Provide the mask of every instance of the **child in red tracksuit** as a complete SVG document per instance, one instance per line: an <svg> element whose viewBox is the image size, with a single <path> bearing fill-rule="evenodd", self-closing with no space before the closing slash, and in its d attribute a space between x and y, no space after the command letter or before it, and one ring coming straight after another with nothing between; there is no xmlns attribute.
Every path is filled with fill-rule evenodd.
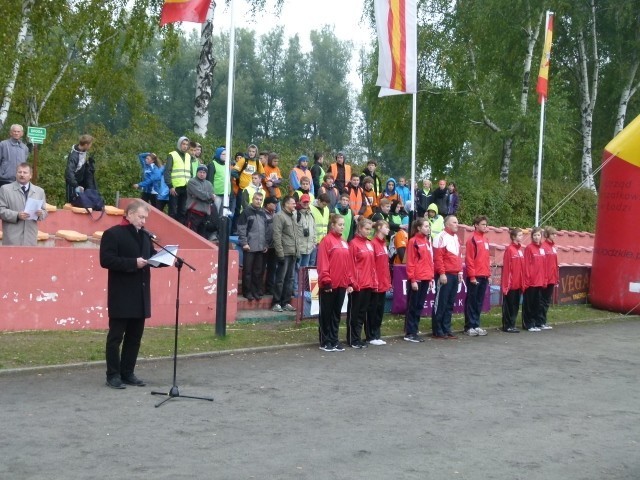
<svg viewBox="0 0 640 480"><path fill-rule="evenodd" d="M487 217L483 215L475 216L473 223L475 231L466 243L465 259L467 279L467 293L465 301L465 309L464 313L465 323L464 330L467 335L472 336L486 336L488 332L480 327L480 317L486 290L488 286L491 272L490 269L490 261L489 244L486 240L485 235L488 229L488 221Z"/></svg>
<svg viewBox="0 0 640 480"><path fill-rule="evenodd" d="M542 309L542 322L540 328L543 330L549 330L553 328L547 324L547 313L552 300L554 290L559 281L559 271L557 251L555 244L555 237L558 231L553 227L548 226L544 230L543 235L545 239L542 245L545 251L545 262L546 280L547 284L543 289L541 297Z"/></svg>
<svg viewBox="0 0 640 480"><path fill-rule="evenodd" d="M542 229L538 227L534 227L531 234L532 242L525 248L524 259L524 292L523 313L522 318L523 328L531 332L537 332L541 331L542 319L542 306L541 302L542 290L547 286L546 265L546 253L541 243L542 239Z"/></svg>
<svg viewBox="0 0 640 480"><path fill-rule="evenodd" d="M384 313L386 294L391 288L391 277L389 265L389 252L387 247L386 238L390 231L388 222L384 220L380 220L374 223L374 236L372 243L374 248L375 266L378 282L377 289L372 293L370 302L367 311L367 315L365 323L365 333L367 342L372 345L386 345L385 341L381 339L381 325Z"/></svg>
<svg viewBox="0 0 640 480"><path fill-rule="evenodd" d="M361 334L367 312L367 308L371 300L371 295L377 288L378 284L375 263L374 247L368 239L372 228L372 221L361 216L357 223L356 234L349 244L352 260L354 282L352 291L349 295L347 311L348 322L347 329L347 343L353 348L361 349L367 347L366 343L361 340Z"/></svg>
<svg viewBox="0 0 640 480"><path fill-rule="evenodd" d="M347 242L342 239L342 234L345 227L345 219L340 215L333 213L330 217L328 234L322 239L318 246L317 263L320 311L319 310L319 328L320 350L331 352L345 350L338 340L338 334L341 311L346 293L351 293L353 282L352 273L353 269L351 253Z"/></svg>
<svg viewBox="0 0 640 480"><path fill-rule="evenodd" d="M415 343L424 341L424 339L418 336L418 327L426 296L434 278L434 268L431 243L430 242L430 222L423 218L419 218L412 223L411 235L406 248L406 264L407 282L409 286L407 293L407 308L405 318L405 335L404 340Z"/></svg>
<svg viewBox="0 0 640 480"><path fill-rule="evenodd" d="M503 295L502 312L502 331L510 333L519 333L519 331L515 326L520 304L521 293L523 288L523 277L524 257L521 244L523 237L523 233L521 229L517 228L510 230L510 237L512 242L507 248L504 255L501 282L501 290Z"/></svg>

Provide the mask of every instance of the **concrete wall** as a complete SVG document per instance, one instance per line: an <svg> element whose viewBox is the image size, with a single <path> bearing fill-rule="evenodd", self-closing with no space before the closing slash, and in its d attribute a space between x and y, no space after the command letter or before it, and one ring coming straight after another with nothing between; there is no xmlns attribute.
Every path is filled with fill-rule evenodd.
<svg viewBox="0 0 640 480"><path fill-rule="evenodd" d="M49 233L49 239L38 243L37 247L0 246L0 258L2 271L0 283L0 330L106 329L108 325L107 298L107 271L99 266L99 239L91 238L85 242L70 242L54 236L57 230L73 230L89 235L119 223L123 217L104 215L97 223L88 216L63 210L50 213L47 219L39 225L39 231ZM216 245L204 239L153 208L146 227L157 235L159 243L180 245L178 254L197 269L194 273L185 265L182 269L180 291L180 324L215 323L218 253ZM177 268L171 267L152 270L152 316L146 323L151 326L174 325L175 319ZM234 323L237 311L238 253L230 250L229 258L227 302L227 323ZM133 199L122 199L121 207L125 206Z"/></svg>

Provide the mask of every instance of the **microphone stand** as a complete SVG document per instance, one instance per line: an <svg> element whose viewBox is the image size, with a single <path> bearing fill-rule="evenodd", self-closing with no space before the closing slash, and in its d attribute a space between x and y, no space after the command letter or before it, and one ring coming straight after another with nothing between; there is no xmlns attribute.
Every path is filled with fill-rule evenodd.
<svg viewBox="0 0 640 480"><path fill-rule="evenodd" d="M185 264L193 271L197 270L182 258L176 255L167 249L161 244L155 240L154 236L144 229L152 242L166 252L175 258L175 265L178 272L176 297L175 318L174 351L173 358L173 380L172 385L168 393L153 391L150 393L153 395L162 395L168 397L155 405L156 409L173 398L178 398L178 397L202 400L214 402L214 398L195 396L181 395L176 381L177 371L178 328L179 324L180 284L182 266Z"/></svg>

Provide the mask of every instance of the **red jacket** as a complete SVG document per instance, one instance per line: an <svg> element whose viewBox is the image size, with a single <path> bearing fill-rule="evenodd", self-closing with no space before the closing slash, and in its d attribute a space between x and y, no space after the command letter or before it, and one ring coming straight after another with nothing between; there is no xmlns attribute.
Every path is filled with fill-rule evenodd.
<svg viewBox="0 0 640 480"><path fill-rule="evenodd" d="M343 240L341 236L331 230L321 241L318 246L317 259L318 282L321 288L325 289L346 288L354 284L352 275L353 269L351 255L347 242Z"/></svg>
<svg viewBox="0 0 640 480"><path fill-rule="evenodd" d="M531 243L525 248L524 259L524 290L530 287L547 287L546 270L546 257L544 248L533 243Z"/></svg>
<svg viewBox="0 0 640 480"><path fill-rule="evenodd" d="M490 260L489 243L487 242L483 233L476 230L471 237L467 240L466 245L465 261L466 267L466 273L468 278L473 281L478 277L490 277Z"/></svg>
<svg viewBox="0 0 640 480"><path fill-rule="evenodd" d="M374 248L375 262L375 268L377 276L378 284L376 291L379 293L390 291L391 287L391 278L389 264L389 253L387 248L385 239L381 239L376 236L373 238L372 243Z"/></svg>
<svg viewBox="0 0 640 480"><path fill-rule="evenodd" d="M351 253L353 269L353 275L354 281L353 286L354 290L359 291L366 289L377 289L378 284L373 243L366 238L357 234L349 243L349 249Z"/></svg>
<svg viewBox="0 0 640 480"><path fill-rule="evenodd" d="M406 249L406 269L407 277L409 282L420 281L431 281L434 277L434 265L429 238L418 232L416 235L409 239Z"/></svg>
<svg viewBox="0 0 640 480"><path fill-rule="evenodd" d="M435 274L440 275L444 273L455 274L462 273L462 260L460 254L460 244L457 235L450 233L445 229L436 238L433 245L434 251Z"/></svg>
<svg viewBox="0 0 640 480"><path fill-rule="evenodd" d="M523 251L520 244L512 243L507 248L504 255L501 282L501 292L505 295L511 290L523 290L524 272L524 258Z"/></svg>
<svg viewBox="0 0 640 480"><path fill-rule="evenodd" d="M545 260L546 269L547 285L557 285L559 281L559 271L558 262L557 251L555 243L550 242L548 239L544 241L542 245L545 251Z"/></svg>

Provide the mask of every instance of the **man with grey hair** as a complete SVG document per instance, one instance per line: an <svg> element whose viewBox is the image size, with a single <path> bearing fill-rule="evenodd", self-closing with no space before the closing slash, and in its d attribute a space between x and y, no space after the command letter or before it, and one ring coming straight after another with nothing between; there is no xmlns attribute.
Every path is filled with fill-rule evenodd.
<svg viewBox="0 0 640 480"><path fill-rule="evenodd" d="M6 140L0 142L0 186L14 182L16 178L17 169L20 164L26 162L29 155L29 149L21 140L24 134L23 126L14 123L10 128L10 137Z"/></svg>

